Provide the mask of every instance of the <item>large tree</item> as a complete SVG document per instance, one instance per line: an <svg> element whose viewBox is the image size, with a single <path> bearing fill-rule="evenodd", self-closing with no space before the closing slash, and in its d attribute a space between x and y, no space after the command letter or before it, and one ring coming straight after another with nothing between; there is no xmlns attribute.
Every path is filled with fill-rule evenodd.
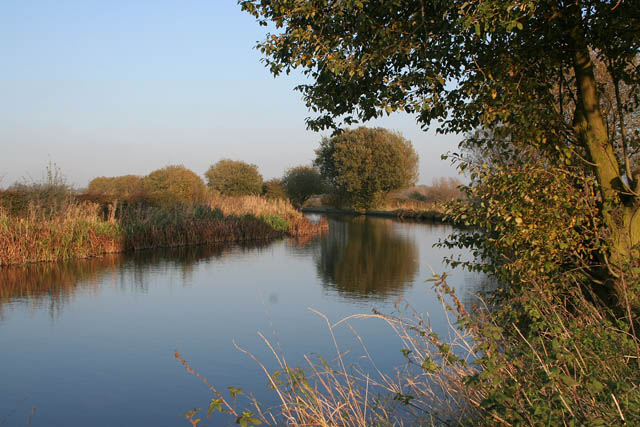
<svg viewBox="0 0 640 427"><path fill-rule="evenodd" d="M612 276L618 275L622 268L637 257L635 249L640 242L640 217L639 212L640 176L632 176L629 158L634 141L625 128L625 116L637 114L640 71L637 59L640 46L640 7L637 0L604 1L560 0L420 0L316 0L302 1L280 0L251 0L240 2L243 9L251 13L263 24L271 21L277 30L258 45L271 72L277 75L298 67L309 77L309 83L298 86L309 108L320 115L306 120L312 129L334 128L401 110L415 115L424 128L436 121L439 132L466 133L479 128L490 131L491 139L478 140L487 146L496 143L532 145L548 152L561 163L578 165L595 176L600 204L599 216L606 231L600 258L607 263ZM624 86L630 95L625 99L618 97L616 110L620 132L607 132L593 61L597 57L603 62L614 86Z"/></svg>
<svg viewBox="0 0 640 427"><path fill-rule="evenodd" d="M311 196L323 193L325 188L324 183L319 171L315 167L302 165L287 169L281 181L290 200L297 206L302 206Z"/></svg>
<svg viewBox="0 0 640 427"><path fill-rule="evenodd" d="M323 138L316 152L315 164L319 169L322 176L342 202L346 202L356 209L368 209L381 202L388 192L415 184L418 177L418 157L413 148L411 142L398 133L381 128L372 128L361 127L353 130L347 130L330 138Z"/></svg>
<svg viewBox="0 0 640 427"><path fill-rule="evenodd" d="M256 165L246 163L246 162L227 159L223 159L211 166L205 173L208 186L214 190L229 196L240 196L258 194L262 193L263 179Z"/></svg>

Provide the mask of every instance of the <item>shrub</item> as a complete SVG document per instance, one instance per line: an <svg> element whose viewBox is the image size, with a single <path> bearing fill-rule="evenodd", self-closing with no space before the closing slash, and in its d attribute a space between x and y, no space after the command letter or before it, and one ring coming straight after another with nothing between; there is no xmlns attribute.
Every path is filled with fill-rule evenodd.
<svg viewBox="0 0 640 427"><path fill-rule="evenodd" d="M397 133L380 128L369 128L361 127L354 130L349 130L330 138L323 138L317 150L315 164L320 170L321 175L342 199L357 209L367 209L380 202L389 191L415 184L418 176L418 157L409 141Z"/></svg>
<svg viewBox="0 0 640 427"><path fill-rule="evenodd" d="M425 202L428 200L426 196L421 192L416 190L412 190L409 195L409 199L421 202Z"/></svg>
<svg viewBox="0 0 640 427"><path fill-rule="evenodd" d="M260 194L262 190L263 179L256 165L250 164L240 161L236 161L227 159L223 159L210 167L205 174L208 186L212 189L224 195L231 196L236 196Z"/></svg>
<svg viewBox="0 0 640 427"><path fill-rule="evenodd" d="M316 168L309 166L299 166L288 169L283 176L282 183L288 196L294 205L301 206L313 195L320 194L324 191L324 184L321 176L319 172Z"/></svg>
<svg viewBox="0 0 640 427"><path fill-rule="evenodd" d="M150 198L155 202L162 205L189 204L195 204L204 203L206 199L206 187L203 181L198 175L181 165L177 166L170 166L154 171L144 178L144 187Z"/></svg>
<svg viewBox="0 0 640 427"><path fill-rule="evenodd" d="M86 192L93 195L105 195L114 196L120 198L127 198L136 195L142 194L144 191L144 178L136 175L123 175L125 176L109 177L97 177L90 181Z"/></svg>
<svg viewBox="0 0 640 427"><path fill-rule="evenodd" d="M276 178L263 182L262 195L269 199L286 199L287 195L283 186L280 180Z"/></svg>

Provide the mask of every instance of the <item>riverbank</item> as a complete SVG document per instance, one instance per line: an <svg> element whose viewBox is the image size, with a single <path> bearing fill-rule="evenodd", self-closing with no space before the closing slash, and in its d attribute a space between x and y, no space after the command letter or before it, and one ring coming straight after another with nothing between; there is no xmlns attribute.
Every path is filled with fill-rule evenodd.
<svg viewBox="0 0 640 427"><path fill-rule="evenodd" d="M302 208L303 213L335 214L352 215L364 215L377 217L401 219L411 219L423 221L429 221L445 223L451 223L451 221L445 218L444 214L441 210L433 209L384 209L368 210L364 212L348 209L342 209L331 207L323 207L312 206Z"/></svg>
<svg viewBox="0 0 640 427"><path fill-rule="evenodd" d="M328 229L327 221L313 223L291 207L279 202L272 202L256 197L239 198L217 198L207 206L175 206L171 207L141 206L118 207L114 202L106 216L104 206L90 202L73 202L55 210L32 207L27 214L19 216L10 215L7 210L0 210L0 266L96 257L110 253L128 252L146 249L271 239L288 236L299 237L322 233Z"/></svg>

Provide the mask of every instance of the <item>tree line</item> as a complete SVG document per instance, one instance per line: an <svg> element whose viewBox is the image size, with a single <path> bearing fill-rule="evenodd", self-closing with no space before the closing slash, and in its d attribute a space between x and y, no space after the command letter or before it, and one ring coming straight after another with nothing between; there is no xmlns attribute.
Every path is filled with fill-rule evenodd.
<svg viewBox="0 0 640 427"><path fill-rule="evenodd" d="M227 196L263 195L269 198L289 198L294 205L300 207L313 195L331 193L338 204L360 209L370 208L381 202L390 191L410 186L416 183L418 176L418 157L409 141L399 133L380 128L359 127L321 140L313 165L300 165L287 169L280 179L264 180L256 165L237 160L223 159L210 166L204 174L206 182L194 172L180 165L174 165L153 171L147 176L128 175L115 177L98 177L91 180L86 191L90 194L123 198L144 197L153 202L167 204L204 202L209 191Z"/></svg>

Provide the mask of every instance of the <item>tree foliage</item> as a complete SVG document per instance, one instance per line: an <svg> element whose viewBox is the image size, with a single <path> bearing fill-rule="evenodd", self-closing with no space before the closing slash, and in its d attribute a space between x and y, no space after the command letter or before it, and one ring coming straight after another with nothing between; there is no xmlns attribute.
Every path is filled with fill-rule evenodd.
<svg viewBox="0 0 640 427"><path fill-rule="evenodd" d="M154 171L144 178L144 187L147 194L157 203L168 205L177 204L196 204L204 202L206 198L206 187L202 179L197 174L181 165L172 165Z"/></svg>
<svg viewBox="0 0 640 427"><path fill-rule="evenodd" d="M124 198L144 193L144 181L143 177L135 175L124 175L126 176L110 177L97 177L91 180L86 191L91 194L99 194L120 197Z"/></svg>
<svg viewBox="0 0 640 427"><path fill-rule="evenodd" d="M315 164L319 169L322 176L337 194L356 209L367 209L379 202L389 191L415 184L418 176L418 157L409 141L399 134L380 128L369 128L362 127L352 130L348 130L329 138L323 138L317 150Z"/></svg>
<svg viewBox="0 0 640 427"><path fill-rule="evenodd" d="M235 196L258 194L262 192L263 179L256 165L246 163L242 161L236 161L228 159L223 159L210 167L205 174L208 186L214 190L224 195Z"/></svg>
<svg viewBox="0 0 640 427"><path fill-rule="evenodd" d="M325 188L322 177L317 168L310 166L298 166L287 169L282 179L282 183L288 196L295 206L301 206L313 195L322 194Z"/></svg>
<svg viewBox="0 0 640 427"><path fill-rule="evenodd" d="M606 264L612 278L619 277L621 270L639 258L636 249L640 243L640 176L634 176L629 161L634 141L625 131L625 118L637 113L639 101L640 71L637 58L640 47L640 9L636 1L595 1L499 0L424 2L401 0L380 1L370 0L335 2L312 0L301 3L282 0L249 0L241 2L242 8L255 16L260 23L272 22L277 30L258 45L271 72L278 75L299 66L310 82L298 86L309 108L319 114L306 122L313 129L334 128L374 118L395 111L411 112L425 128L437 120L439 131L464 133L479 129L489 130L490 139L475 140L485 146L516 143L537 147L547 152L561 164L575 166L594 176L601 203L598 215L605 231L599 257ZM619 131L609 133L599 94L603 82L598 80L593 61L596 57L602 62L613 87L626 92L626 97L618 96L615 109ZM607 281L607 287L614 288L614 281Z"/></svg>
<svg viewBox="0 0 640 427"><path fill-rule="evenodd" d="M280 179L276 178L268 180L263 183L262 195L269 199L287 199L287 195Z"/></svg>

